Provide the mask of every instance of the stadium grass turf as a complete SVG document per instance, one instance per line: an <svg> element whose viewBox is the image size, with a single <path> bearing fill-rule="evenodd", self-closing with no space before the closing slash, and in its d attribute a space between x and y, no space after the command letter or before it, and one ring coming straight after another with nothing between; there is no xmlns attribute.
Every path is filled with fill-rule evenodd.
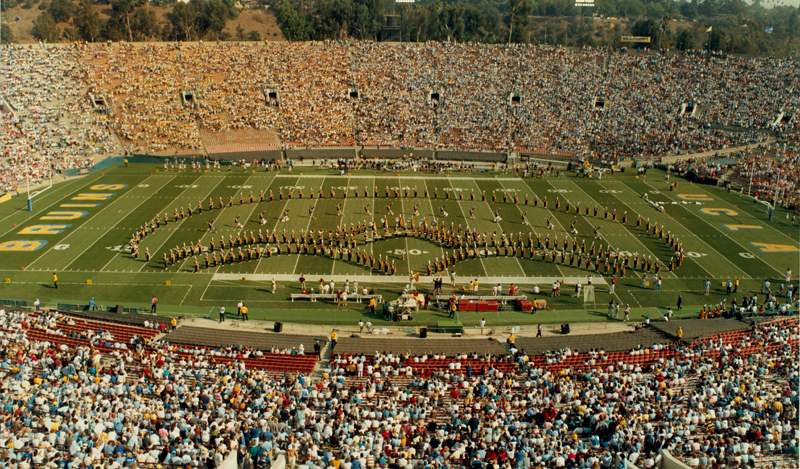
<svg viewBox="0 0 800 469"><path fill-rule="evenodd" d="M132 164L127 168L121 165L56 185L34 197L32 213L26 210L24 197L0 204L0 248L15 240L43 240L48 242L36 251L0 250L0 277L10 281L0 284L0 298L42 299L43 304L86 303L94 296L96 304L148 307L152 294L158 296L160 312L203 316L223 303L229 309L241 298L250 306L251 318L306 323L349 323L366 316L364 305L337 306L323 302L288 301L290 293L300 293L298 281L280 281L273 296L268 276L304 274L313 288L321 277L337 275L374 275L366 285L391 301L405 283L387 282L386 276L350 261L310 255L283 255L226 265L194 273L191 258L162 269L161 255L166 249L198 241L207 247L212 237L236 235L235 216L245 223L245 231L259 232L259 214L263 212L270 231L328 230L383 218L410 217L416 203L420 214L415 220L439 218L442 209L449 214L442 222L484 232L531 233L563 242L574 221L579 240L667 261L673 252L662 239L634 225L638 214L679 237L687 254L682 266L671 273L662 268L662 291L641 287L641 270L619 279L613 299L634 308L633 320L675 307L678 294L684 295L684 314L695 315L700 306L734 298L726 294L722 282L740 278L738 297L759 292L765 279L770 279L775 290L783 281L786 268L797 270L800 260L797 226L791 226L784 210L779 208L770 223L763 207L737 194L680 180L678 189L670 192L663 172L651 170L645 179L627 171L597 180L570 176L529 179L502 173L453 173L448 176L423 173L360 171L346 177L330 171L307 167L276 173L237 169L231 172L172 172L151 164ZM461 313L462 322L472 325L484 316L490 324L604 321L610 296L606 286L597 286L596 305L587 307L570 290L556 298L541 294L555 310L532 315L509 311L499 313ZM592 272L557 262L494 256L460 262L453 266L461 283L476 277L584 277ZM382 239L365 246L361 235L358 246L397 263L399 279L424 270L427 261L451 252L433 241L412 237ZM170 217L170 222L141 241L138 261L124 248L134 230L157 215ZM200 203L204 211L175 224L173 210ZM70 225L57 234L21 233L24 229L39 225ZM416 314L413 324L432 324L447 314L438 310ZM86 215L68 220L45 220L55 211L86 211ZM640 197L646 191L651 199L668 203L664 212L658 212ZM262 275L260 280L214 280L214 273L235 274L235 278ZM620 218L627 211L627 225L603 217L606 207ZM259 191L273 191L275 201L258 203ZM95 193L111 194L107 200L74 200ZM566 202L581 204L581 215L564 211ZM503 203L503 194L519 195L519 204ZM711 296L701 294L705 278L712 279ZM701 204L670 204L690 197L700 198ZM290 210L290 222L282 223L277 220L285 208ZM599 209L598 217L582 215L586 206ZM533 198L548 199L548 207L533 207ZM324 198L308 198L311 189L324 191ZM218 233L208 233L207 221L214 220ZM154 256L150 264L143 260L146 246ZM59 275L59 289L52 288L52 272ZM550 231L544 224L548 216L556 227ZM64 204L98 204L91 207L68 207ZM344 217L336 216L336 204L343 206ZM208 198L214 199L215 209L208 212ZM499 208L502 222L491 221ZM221 211L216 207L221 196L226 205ZM524 212L533 226L521 224ZM603 239L591 238L597 226ZM357 199L352 196L354 186L363 194ZM411 198L401 196L406 186L411 192ZM394 188L400 188L401 198L394 198ZM530 285L523 285L523 292L530 296ZM309 218L308 208L313 207L315 219ZM244 194L245 204L239 204L238 194ZM235 197L232 207L226 204L229 196ZM251 189L257 202L248 202ZM288 197L277 201L281 189ZM391 197L385 198L385 188L390 187ZM476 219L467 217L473 206ZM402 249L409 253L403 261L400 255ZM395 215L386 215L389 203ZM348 199L340 198L347 187ZM483 282L482 293L491 287ZM416 186L420 197L412 197ZM364 213L369 202L371 215ZM338 196L330 199L331 188ZM531 204L523 205L527 194Z"/></svg>

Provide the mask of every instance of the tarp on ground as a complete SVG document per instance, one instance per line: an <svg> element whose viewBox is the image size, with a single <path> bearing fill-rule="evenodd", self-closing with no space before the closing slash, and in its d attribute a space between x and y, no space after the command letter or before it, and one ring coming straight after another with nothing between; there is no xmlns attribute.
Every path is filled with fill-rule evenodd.
<svg viewBox="0 0 800 469"><path fill-rule="evenodd" d="M86 168L74 168L65 170L61 173L66 176L71 177L83 174L88 174L93 173L106 168L112 165L124 162L124 157L113 157L107 158L90 167Z"/></svg>

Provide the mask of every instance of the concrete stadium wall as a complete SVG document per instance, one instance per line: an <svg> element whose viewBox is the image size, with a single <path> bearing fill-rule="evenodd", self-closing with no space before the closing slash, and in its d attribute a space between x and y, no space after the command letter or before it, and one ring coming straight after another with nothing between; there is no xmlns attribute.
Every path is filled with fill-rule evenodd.
<svg viewBox="0 0 800 469"><path fill-rule="evenodd" d="M459 161L470 162L474 161L479 162L506 162L508 155L507 153L485 152L469 151L447 150L438 150L436 153L436 160L453 161Z"/></svg>
<svg viewBox="0 0 800 469"><path fill-rule="evenodd" d="M661 450L661 454L660 469L692 469L687 465L678 460L674 457L669 452L665 450Z"/></svg>
<svg viewBox="0 0 800 469"><path fill-rule="evenodd" d="M389 148L364 148L359 152L362 157L369 158L402 158L406 156L411 156L417 159L434 159L435 152L432 150L421 148L409 148L405 149Z"/></svg>
<svg viewBox="0 0 800 469"><path fill-rule="evenodd" d="M285 452L282 451L276 456L275 460L271 466L270 469L286 469L287 463Z"/></svg>
<svg viewBox="0 0 800 469"><path fill-rule="evenodd" d="M329 159L337 159L341 158L350 159L355 159L357 156L356 149L352 147L347 147L343 148L321 148L299 149L289 149L285 150L285 157L289 160L303 160L312 159L316 160Z"/></svg>
<svg viewBox="0 0 800 469"><path fill-rule="evenodd" d="M514 163L518 161L517 154L477 151L437 150L420 149L416 148L403 149L391 148L382 149L372 148L359 150L353 147L343 148L317 148L301 149L269 150L246 152L232 152L209 154L208 158L224 164L243 159L248 162L265 160L272 161L279 159L295 160L350 159L354 159L362 156L366 158L401 158L407 155L411 155L415 158L446 161L501 163ZM88 168L76 168L63 171L63 175L69 177L93 173L115 164L123 163L127 159L129 163L145 163L163 165L165 160L172 161L177 157L143 154L125 156L109 157ZM204 161L205 157L201 155L180 155L179 158L184 158L188 161L192 159ZM560 163L566 165L568 161L551 161L555 164Z"/></svg>
<svg viewBox="0 0 800 469"><path fill-rule="evenodd" d="M624 463L625 469L640 469L639 466L638 466L626 459L623 459Z"/></svg>
<svg viewBox="0 0 800 469"><path fill-rule="evenodd" d="M259 161L264 160L270 161L281 160L283 159L283 152L280 150L264 150L262 151L234 152L214 153L209 153L208 158L212 160L223 161L239 160L243 159L250 164L254 159Z"/></svg>

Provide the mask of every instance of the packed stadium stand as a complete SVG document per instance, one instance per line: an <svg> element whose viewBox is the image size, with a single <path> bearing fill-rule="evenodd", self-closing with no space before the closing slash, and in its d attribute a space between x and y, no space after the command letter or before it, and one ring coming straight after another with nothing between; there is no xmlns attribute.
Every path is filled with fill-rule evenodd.
<svg viewBox="0 0 800 469"><path fill-rule="evenodd" d="M730 320L708 320L700 341L677 341L651 327L629 335L637 339L625 342L621 335L567 336L569 342L554 343L548 338L519 338L513 347L494 339L410 339L342 337L332 353L328 370L313 370L318 357L297 352L298 344L316 344L321 338L185 326L164 335L157 329L24 308L0 310L3 429L0 434L5 467L218 467L232 456L250 467L267 467L285 456L288 467L314 468L339 467L433 468L446 467L564 467L609 468L623 462L645 468L661 467L673 456L690 467L797 467L798 325L796 316L755 323ZM545 354L532 351L551 346Z"/></svg>
<svg viewBox="0 0 800 469"><path fill-rule="evenodd" d="M39 311L17 306L0 309L0 466L15 468L219 468L234 455L243 467L270 467L283 451L289 469L410 469L613 468L625 463L644 468L666 467L667 452L689 467L703 469L797 467L800 436L797 420L800 377L798 317L751 320L722 319L654 322L636 332L570 336L465 339L341 337L335 347L324 337L200 327L138 313ZM706 56L702 54L619 54L603 69L605 51L438 43L391 45L337 42L249 44L73 44L67 47L4 46L0 67L2 188L9 192L30 178L35 185L60 172L85 170L104 156L136 153L238 160L315 159L400 158L407 154L430 160L421 170L444 171L451 161L504 163L510 152L564 162L585 158L605 162L696 152L797 137L797 120L774 123L784 104L797 101L797 87L775 85L796 81L796 63L784 59ZM702 178L716 178L731 170L735 183L753 185L755 196L796 206L800 161L795 143L766 155L745 151L730 156L739 162L732 169L699 157L671 163ZM704 101L692 117L675 112L682 104ZM507 99L513 88L524 105L512 106ZM602 111L592 97L604 95ZM98 107L93 96L103 96L106 104ZM356 82L358 94L346 92Z"/></svg>

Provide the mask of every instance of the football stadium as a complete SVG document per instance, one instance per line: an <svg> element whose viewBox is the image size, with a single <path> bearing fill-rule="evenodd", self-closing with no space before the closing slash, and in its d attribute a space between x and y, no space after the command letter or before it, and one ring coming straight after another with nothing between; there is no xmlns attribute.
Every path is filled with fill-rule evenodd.
<svg viewBox="0 0 800 469"><path fill-rule="evenodd" d="M0 67L2 190L0 201L0 362L2 417L0 465L16 468L262 468L289 469L734 468L798 467L798 273L800 269L800 166L795 61L694 51L626 53L610 49L461 43L293 42L109 43L2 45Z"/></svg>

